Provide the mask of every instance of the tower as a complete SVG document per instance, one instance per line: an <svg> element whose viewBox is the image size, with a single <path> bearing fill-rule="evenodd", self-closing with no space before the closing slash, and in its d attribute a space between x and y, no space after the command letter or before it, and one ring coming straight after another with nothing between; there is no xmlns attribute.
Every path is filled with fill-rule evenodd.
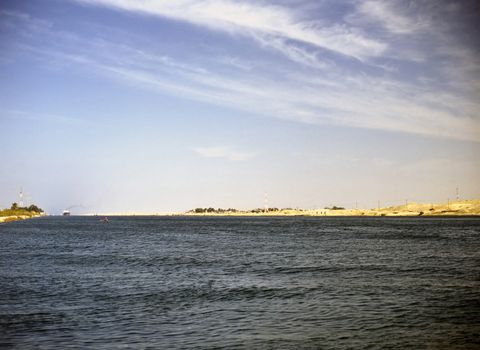
<svg viewBox="0 0 480 350"><path fill-rule="evenodd" d="M264 212L267 213L268 211L268 195L266 191L264 194Z"/></svg>
<svg viewBox="0 0 480 350"><path fill-rule="evenodd" d="M20 188L19 199L19 207L24 207L23 197L24 195L23 191L23 187Z"/></svg>

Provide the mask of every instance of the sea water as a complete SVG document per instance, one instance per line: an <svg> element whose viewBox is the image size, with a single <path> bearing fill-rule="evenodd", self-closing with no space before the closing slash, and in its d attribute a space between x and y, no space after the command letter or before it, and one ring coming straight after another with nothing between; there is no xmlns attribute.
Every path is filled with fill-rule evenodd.
<svg viewBox="0 0 480 350"><path fill-rule="evenodd" d="M198 349L479 349L480 343L480 218L332 218L308 217L111 217L109 223L101 222L98 217L47 217L0 225L0 347L24 349L105 349L109 348Z"/></svg>

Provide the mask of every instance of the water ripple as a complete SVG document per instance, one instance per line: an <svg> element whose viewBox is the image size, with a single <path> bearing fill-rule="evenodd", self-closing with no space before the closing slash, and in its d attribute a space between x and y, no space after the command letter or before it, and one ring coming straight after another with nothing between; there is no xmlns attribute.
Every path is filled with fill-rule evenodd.
<svg viewBox="0 0 480 350"><path fill-rule="evenodd" d="M472 218L223 218L114 217L107 226L89 217L62 217L13 222L0 227L0 347L25 349L90 348L100 349L133 348L206 349L216 348L245 349L260 348L275 349L477 349L480 345L480 219Z"/></svg>

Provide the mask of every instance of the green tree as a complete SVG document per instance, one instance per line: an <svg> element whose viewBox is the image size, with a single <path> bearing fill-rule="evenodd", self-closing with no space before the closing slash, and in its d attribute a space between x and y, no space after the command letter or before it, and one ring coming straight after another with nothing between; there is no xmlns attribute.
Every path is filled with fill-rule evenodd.
<svg viewBox="0 0 480 350"><path fill-rule="evenodd" d="M39 213L43 212L43 210L37 206L33 204L31 205L27 208L28 211L33 212Z"/></svg>

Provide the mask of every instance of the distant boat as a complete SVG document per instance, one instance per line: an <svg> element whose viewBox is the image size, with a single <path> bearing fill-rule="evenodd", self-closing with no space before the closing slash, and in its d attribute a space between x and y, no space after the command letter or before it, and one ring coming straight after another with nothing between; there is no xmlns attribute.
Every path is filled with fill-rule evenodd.
<svg viewBox="0 0 480 350"><path fill-rule="evenodd" d="M109 221L110 220L106 217L102 219L99 220L104 223L108 223Z"/></svg>
<svg viewBox="0 0 480 350"><path fill-rule="evenodd" d="M65 216L70 216L70 211L68 210L64 210L62 215Z"/></svg>

